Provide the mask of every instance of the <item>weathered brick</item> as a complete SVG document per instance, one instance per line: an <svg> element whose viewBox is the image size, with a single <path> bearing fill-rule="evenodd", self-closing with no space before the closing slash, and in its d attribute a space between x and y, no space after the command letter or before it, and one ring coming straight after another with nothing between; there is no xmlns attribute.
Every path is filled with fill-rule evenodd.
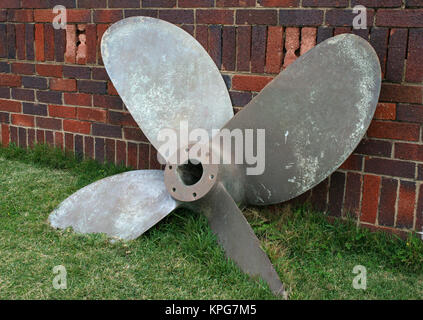
<svg viewBox="0 0 423 320"><path fill-rule="evenodd" d="M25 103L24 101L23 105L23 109L22 110L24 114L38 115L41 116L47 116L47 106L43 104L33 103Z"/></svg>
<svg viewBox="0 0 423 320"><path fill-rule="evenodd" d="M377 212L378 208L379 196L380 191L381 177L377 176L369 175L365 175L363 183L363 195L361 213L360 221L374 224L376 221Z"/></svg>
<svg viewBox="0 0 423 320"><path fill-rule="evenodd" d="M380 26L397 27L403 27L407 28L414 27L423 27L423 10L419 9L406 9L402 10L386 9L378 9L376 16L376 25Z"/></svg>
<svg viewBox="0 0 423 320"><path fill-rule="evenodd" d="M30 101L34 101L35 99L35 95L34 90L30 89L14 88L12 88L12 98L18 100Z"/></svg>
<svg viewBox="0 0 423 320"><path fill-rule="evenodd" d="M15 126L34 127L35 123L35 121L34 116L25 115L19 114L12 114L11 117L12 124L17 125Z"/></svg>
<svg viewBox="0 0 423 320"><path fill-rule="evenodd" d="M107 90L107 83L105 82L86 80L78 80L77 83L78 90L81 92L87 93L98 94L106 94Z"/></svg>
<svg viewBox="0 0 423 320"><path fill-rule="evenodd" d="M241 26L237 28L237 71L250 71L251 48L251 26Z"/></svg>
<svg viewBox="0 0 423 320"><path fill-rule="evenodd" d="M61 130L62 128L62 122L60 119L48 118L41 117L37 117L36 120L36 126L40 128L46 129L57 130Z"/></svg>
<svg viewBox="0 0 423 320"><path fill-rule="evenodd" d="M17 87L21 86L22 80L21 76L13 74L0 74L0 86Z"/></svg>
<svg viewBox="0 0 423 320"><path fill-rule="evenodd" d="M360 154L376 156L389 157L391 156L392 144L391 142L387 141L377 140L367 139L363 139L358 146L354 152Z"/></svg>
<svg viewBox="0 0 423 320"><path fill-rule="evenodd" d="M285 26L320 26L323 22L323 11L314 9L310 10L294 10L288 9L290 10L279 10L279 24Z"/></svg>
<svg viewBox="0 0 423 320"><path fill-rule="evenodd" d="M399 123L395 122L376 121L372 121L367 132L368 137L381 138L400 140L415 141L419 141L420 130L420 126L416 124Z"/></svg>
<svg viewBox="0 0 423 320"><path fill-rule="evenodd" d="M265 69L266 73L279 73L281 69L283 57L283 27L277 26L269 26L268 29L267 43L266 56L266 65Z"/></svg>
<svg viewBox="0 0 423 320"><path fill-rule="evenodd" d="M301 40L300 55L304 54L311 49L316 45L316 37L317 29L315 28L309 27L305 27L301 29Z"/></svg>
<svg viewBox="0 0 423 320"><path fill-rule="evenodd" d="M0 111L15 112L21 112L21 103L17 101L2 99L0 99Z"/></svg>
<svg viewBox="0 0 423 320"><path fill-rule="evenodd" d="M395 158L406 160L423 161L423 145L414 144L408 143L395 143Z"/></svg>
<svg viewBox="0 0 423 320"><path fill-rule="evenodd" d="M49 105L48 108L48 113L50 117L65 118L76 118L76 108L74 107L69 107L57 105Z"/></svg>
<svg viewBox="0 0 423 320"><path fill-rule="evenodd" d="M208 36L209 41L208 46L209 50L209 54L219 69L221 65L221 53L222 49L221 38L221 33L222 27L217 25L215 26L210 26L209 29L209 38Z"/></svg>
<svg viewBox="0 0 423 320"><path fill-rule="evenodd" d="M49 85L51 90L60 91L76 91L76 80L74 79L59 79L52 78L51 80L50 78Z"/></svg>
<svg viewBox="0 0 423 320"><path fill-rule="evenodd" d="M416 104L422 103L423 99L423 87L394 84L384 83L382 86L379 100L386 102L395 102L414 103L418 103Z"/></svg>
<svg viewBox="0 0 423 320"><path fill-rule="evenodd" d="M41 102L46 103L61 104L62 102L62 94L61 92L45 91L37 91L36 96L38 101Z"/></svg>
<svg viewBox="0 0 423 320"><path fill-rule="evenodd" d="M242 25L242 24L255 25L277 25L277 10L270 9L266 10L241 9L236 11L236 23Z"/></svg>
<svg viewBox="0 0 423 320"><path fill-rule="evenodd" d="M122 130L120 126L98 123L93 123L92 128L92 134L98 136L108 137L113 138L122 138Z"/></svg>
<svg viewBox="0 0 423 320"><path fill-rule="evenodd" d="M26 59L29 60L35 60L35 52L34 48L35 36L34 30L35 28L33 24L25 24L25 47Z"/></svg>
<svg viewBox="0 0 423 320"><path fill-rule="evenodd" d="M67 26L66 24L66 45L65 58L65 62L71 64L75 64L76 62L76 46L77 42L76 37L77 30L75 25L68 24Z"/></svg>
<svg viewBox="0 0 423 320"><path fill-rule="evenodd" d="M354 18L358 15L354 13L352 9L331 9L326 12L326 24L332 26L353 26L353 22ZM367 21L367 26L372 26L373 24L374 10L370 9L366 9Z"/></svg>
<svg viewBox="0 0 423 320"><path fill-rule="evenodd" d="M361 171L362 169L363 158L361 155L353 154L349 156L340 167L340 169L346 170L350 170Z"/></svg>
<svg viewBox="0 0 423 320"><path fill-rule="evenodd" d="M266 42L267 32L267 26L252 26L252 32L251 63L251 72L256 73L264 73L265 65Z"/></svg>
<svg viewBox="0 0 423 320"><path fill-rule="evenodd" d="M273 77L253 75L234 75L232 79L232 87L234 90L247 91L257 91L257 92L261 91L264 87L266 85L271 81L273 80Z"/></svg>
<svg viewBox="0 0 423 320"><path fill-rule="evenodd" d="M105 122L107 114L105 110L93 108L77 108L77 118L80 120L85 120L101 122Z"/></svg>
<svg viewBox="0 0 423 320"><path fill-rule="evenodd" d="M93 21L96 23L113 23L122 19L123 17L123 11L121 10L95 10L93 14Z"/></svg>
<svg viewBox="0 0 423 320"><path fill-rule="evenodd" d="M222 70L229 71L235 71L236 55L236 31L235 27L229 26L224 26L222 34Z"/></svg>
<svg viewBox="0 0 423 320"><path fill-rule="evenodd" d="M386 120L395 120L396 118L396 104L394 103L378 103L375 112L374 117L375 119Z"/></svg>
<svg viewBox="0 0 423 320"><path fill-rule="evenodd" d="M405 79L408 82L416 82L418 83L423 81L423 29L409 29L409 39L408 50L407 65Z"/></svg>
<svg viewBox="0 0 423 320"><path fill-rule="evenodd" d="M407 45L408 31L407 29L391 29L390 34L390 38L389 43L387 64L386 73L386 79L393 82L402 82Z"/></svg>
<svg viewBox="0 0 423 320"><path fill-rule="evenodd" d="M92 106L92 95L84 93L69 93L65 92L64 95L64 100L65 104L83 106Z"/></svg>
<svg viewBox="0 0 423 320"><path fill-rule="evenodd" d="M387 175L397 177L409 178L413 179L415 174L415 163L403 161L386 159L378 158L366 158L365 163L365 172L367 172L382 175Z"/></svg>
<svg viewBox="0 0 423 320"><path fill-rule="evenodd" d="M176 10L160 10L159 13L159 18L168 22L176 24L193 24L194 22L194 11L192 10L180 9ZM197 19L197 23L202 23L198 21Z"/></svg>
<svg viewBox="0 0 423 320"><path fill-rule="evenodd" d="M413 227L414 217L415 202L416 192L416 186L415 182L405 181L400 181L399 195L398 200L398 209L397 216L396 227L402 228L406 228L410 229Z"/></svg>
<svg viewBox="0 0 423 320"><path fill-rule="evenodd" d="M35 65L30 63L12 63L11 65L11 69L12 73L19 74L30 75L34 74L35 70Z"/></svg>
<svg viewBox="0 0 423 320"><path fill-rule="evenodd" d="M26 88L43 89L47 89L47 80L46 78L34 77L25 76L23 77L22 78L22 85Z"/></svg>
<svg viewBox="0 0 423 320"><path fill-rule="evenodd" d="M65 131L83 134L90 134L91 124L91 123L83 121L73 120L63 120L63 130Z"/></svg>
<svg viewBox="0 0 423 320"><path fill-rule="evenodd" d="M334 172L330 178L329 196L328 207L329 215L341 217L342 213L342 208L344 195L345 179L345 173L341 172Z"/></svg>
<svg viewBox="0 0 423 320"><path fill-rule="evenodd" d="M287 28L286 31L286 35L285 44L286 52L284 60L283 67L286 68L297 59L296 51L299 49L300 44L299 40L300 34L300 32L298 28Z"/></svg>

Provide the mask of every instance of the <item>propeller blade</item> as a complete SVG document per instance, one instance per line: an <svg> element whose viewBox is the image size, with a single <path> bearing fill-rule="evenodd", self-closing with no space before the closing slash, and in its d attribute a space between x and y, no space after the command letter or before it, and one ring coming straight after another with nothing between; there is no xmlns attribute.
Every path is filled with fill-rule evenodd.
<svg viewBox="0 0 423 320"><path fill-rule="evenodd" d="M321 182L342 164L357 146L368 128L374 113L379 95L381 83L381 72L378 57L368 42L357 36L349 34L344 34L326 40L299 58L269 84L241 111L223 127L230 129L265 129L265 153L257 155L264 161L265 167L262 175L245 175L246 202L250 204L263 205L283 202L299 195Z"/></svg>
<svg viewBox="0 0 423 320"><path fill-rule="evenodd" d="M213 191L197 204L208 220L211 229L218 239L219 244L223 247L227 257L233 260L240 268L244 272L248 274L253 278L260 277L267 282L272 292L277 295L280 295L286 298L286 294L282 282L265 252L261 249L259 241L248 222L230 195L221 183L217 183Z"/></svg>
<svg viewBox="0 0 423 320"><path fill-rule="evenodd" d="M103 35L101 46L102 57L107 71L117 91L131 114L153 146L158 150L163 141L158 141L159 131L166 128L174 129L179 139L180 125L181 121L187 121L190 131L197 128L207 129L211 137L212 129L220 129L227 121L233 117L233 110L228 91L221 75L214 62L201 45L189 34L180 28L170 23L158 19L147 17L131 17L120 21L112 25Z"/></svg>
<svg viewBox="0 0 423 320"><path fill-rule="evenodd" d="M79 190L63 201L49 216L49 221L53 227L63 229L71 226L77 233L102 233L125 240L130 240L138 237L174 210L179 205L171 197L167 191L163 179L163 170L137 170L111 176L95 182Z"/></svg>

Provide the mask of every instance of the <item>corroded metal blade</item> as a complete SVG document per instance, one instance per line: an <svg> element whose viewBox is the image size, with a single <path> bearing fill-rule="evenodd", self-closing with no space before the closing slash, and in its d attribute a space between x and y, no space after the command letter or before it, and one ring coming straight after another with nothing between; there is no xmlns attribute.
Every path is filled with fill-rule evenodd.
<svg viewBox="0 0 423 320"><path fill-rule="evenodd" d="M49 221L53 227L63 229L71 226L77 233L102 233L125 240L135 239L157 223L176 208L177 204L167 192L163 179L163 170L138 170L127 172L102 179L91 184L79 190L63 201L50 215Z"/></svg>
<svg viewBox="0 0 423 320"><path fill-rule="evenodd" d="M240 268L244 272L255 278L259 277L268 283L269 287L274 294L287 297L282 283L271 262L265 252L261 249L259 241L251 227L233 199L221 183L217 183L213 190L203 199L196 205L205 215L213 232L217 236L219 244L223 247L227 257L233 260Z"/></svg>
<svg viewBox="0 0 423 320"><path fill-rule="evenodd" d="M360 37L349 34L343 34L327 40L300 57L269 84L241 111L223 127L230 129L266 129L265 154L265 164L264 174L259 175L245 175L246 201L251 204L262 205L282 202L298 196L323 180L341 165L356 147L366 131L374 114L379 95L381 83L381 72L378 58L372 47Z"/></svg>
<svg viewBox="0 0 423 320"><path fill-rule="evenodd" d="M146 17L131 17L120 21L112 25L104 34L101 45L102 57L107 71L117 91L133 117L151 143L158 149L163 142L158 141L158 134L161 129L170 128L175 130L178 135L181 121L187 121L190 131L197 128L207 129L211 136L213 129L220 129L227 121L233 117L233 110L227 88L219 71L211 58L201 45L190 35L180 28L170 23L158 19Z"/></svg>

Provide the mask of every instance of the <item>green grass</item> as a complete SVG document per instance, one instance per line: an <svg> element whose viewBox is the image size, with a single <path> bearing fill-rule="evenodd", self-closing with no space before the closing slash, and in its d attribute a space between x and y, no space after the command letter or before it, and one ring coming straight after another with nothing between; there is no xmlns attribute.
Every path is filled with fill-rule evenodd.
<svg viewBox="0 0 423 320"><path fill-rule="evenodd" d="M265 285L251 280L226 259L202 215L179 209L135 241L111 243L104 235L77 235L70 230L60 231L52 229L47 222L48 215L62 200L83 186L96 180L129 169L110 165L101 165L93 161L81 161L68 154L43 146L36 146L33 150L27 151L11 146L0 150L0 299L275 299ZM295 209L280 207L278 214L269 209L248 208L245 213L289 291L291 299L421 299L423 295L423 243L413 235L406 241L381 233L371 233L366 230L356 228L353 222L341 222L329 223L323 214L313 212L306 206ZM55 290L52 285L53 275L52 268L57 265L66 266L68 286L67 290ZM367 269L367 290L354 290L351 284L356 275L352 273L354 265L364 265Z"/></svg>

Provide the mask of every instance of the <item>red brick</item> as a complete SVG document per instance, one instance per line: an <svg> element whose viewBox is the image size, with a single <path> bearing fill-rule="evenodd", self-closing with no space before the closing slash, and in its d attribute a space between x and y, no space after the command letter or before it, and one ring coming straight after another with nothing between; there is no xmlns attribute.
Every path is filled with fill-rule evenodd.
<svg viewBox="0 0 423 320"><path fill-rule="evenodd" d="M237 29L237 71L250 71L251 48L251 26L238 26Z"/></svg>
<svg viewBox="0 0 423 320"><path fill-rule="evenodd" d="M395 208L397 196L397 189L398 183L396 179L394 179L383 177L382 180L379 208L378 224L380 225L393 227L394 225L395 216L396 208Z"/></svg>
<svg viewBox="0 0 423 320"><path fill-rule="evenodd" d="M48 113L50 117L67 118L76 118L76 108L74 107L70 107L54 105L49 105L48 108Z"/></svg>
<svg viewBox="0 0 423 320"><path fill-rule="evenodd" d="M28 129L28 145L30 148L34 148L33 147L35 143L35 129L29 129L28 127L27 131Z"/></svg>
<svg viewBox="0 0 423 320"><path fill-rule="evenodd" d="M296 51L299 49L300 45L299 39L300 35L300 31L299 28L287 28L286 31L285 45L286 51L284 59L283 67L286 68L297 59Z"/></svg>
<svg viewBox="0 0 423 320"><path fill-rule="evenodd" d="M50 78L49 85L51 90L60 91L76 91L76 80L74 79L66 79L52 78L51 80Z"/></svg>
<svg viewBox="0 0 423 320"><path fill-rule="evenodd" d="M323 212L325 212L327 208L328 183L328 179L326 179L320 183L312 189L311 202L313 206L314 209Z"/></svg>
<svg viewBox="0 0 423 320"><path fill-rule="evenodd" d="M0 111L14 112L18 113L21 112L21 102L15 101L10 100L0 99Z"/></svg>
<svg viewBox="0 0 423 320"><path fill-rule="evenodd" d="M91 124L92 123L74 120L63 120L63 130L65 131L78 133L85 134L90 134Z"/></svg>
<svg viewBox="0 0 423 320"><path fill-rule="evenodd" d="M415 230L421 232L423 227L423 184L420 184L419 188L418 199L417 207L416 212L416 223Z"/></svg>
<svg viewBox="0 0 423 320"><path fill-rule="evenodd" d="M420 130L420 126L416 124L399 123L395 122L376 121L372 121L368 130L366 134L370 137L390 139L400 140L415 141L419 141Z"/></svg>
<svg viewBox="0 0 423 320"><path fill-rule="evenodd" d="M8 146L9 144L10 138L9 129L9 125L3 124L1 124L1 142L3 146Z"/></svg>
<svg viewBox="0 0 423 320"><path fill-rule="evenodd" d="M12 114L12 124L19 126L30 127L34 127L34 122L35 124L34 117L34 116L25 115L21 114Z"/></svg>
<svg viewBox="0 0 423 320"><path fill-rule="evenodd" d="M402 0L352 0L351 4L351 8L357 5L362 5L368 7L401 7L402 3Z"/></svg>
<svg viewBox="0 0 423 320"><path fill-rule="evenodd" d="M151 145L148 145L150 150L149 153L149 168L152 169L157 169L155 170L163 169L162 166L158 160L158 153L156 149ZM141 146L143 146L143 144L140 144L139 147L139 153L141 153Z"/></svg>
<svg viewBox="0 0 423 320"><path fill-rule="evenodd" d="M387 175L396 177L400 177L414 179L416 166L415 163L411 162L402 161L379 158L366 158L365 163L365 172L381 175Z"/></svg>
<svg viewBox="0 0 423 320"><path fill-rule="evenodd" d="M86 27L86 35L87 55L87 63L93 64L96 63L97 48L96 47L97 38L96 29L96 25L92 24L88 24Z"/></svg>
<svg viewBox="0 0 423 320"><path fill-rule="evenodd" d="M67 133L65 133L65 150L68 151L73 152L74 148L74 138L73 134Z"/></svg>
<svg viewBox="0 0 423 320"><path fill-rule="evenodd" d="M408 52L406 73L405 80L408 82L414 82L418 83L423 81L423 29L409 29L409 39Z"/></svg>
<svg viewBox="0 0 423 320"><path fill-rule="evenodd" d="M170 8L176 7L176 0L142 0L142 6L143 8L148 7Z"/></svg>
<svg viewBox="0 0 423 320"><path fill-rule="evenodd" d="M394 103L378 103L377 106L374 116L375 119L386 120L395 120L396 118L396 104Z"/></svg>
<svg viewBox="0 0 423 320"><path fill-rule="evenodd" d="M148 140L143 133L139 128L123 128L124 134L124 138L127 140L137 141L142 142L148 142Z"/></svg>
<svg viewBox="0 0 423 320"><path fill-rule="evenodd" d="M254 25L258 24L267 25L277 25L277 10L270 9L266 10L241 9L236 11L236 23L241 25L243 24Z"/></svg>
<svg viewBox="0 0 423 320"><path fill-rule="evenodd" d="M400 181L400 185L398 203L398 209L397 216L396 227L403 228L411 229L413 227L414 217L415 202L416 192L416 186L415 182L405 181Z"/></svg>
<svg viewBox="0 0 423 320"><path fill-rule="evenodd" d="M140 1L138 0L109 0L109 8L138 8L140 5Z"/></svg>
<svg viewBox="0 0 423 320"><path fill-rule="evenodd" d="M94 141L93 137L88 136L84 136L84 152L85 158L95 159L94 158Z"/></svg>
<svg viewBox="0 0 423 320"><path fill-rule="evenodd" d="M123 103L120 97L118 96L95 95L94 94L93 103L94 107L98 107L110 109L116 109L120 110L123 109Z"/></svg>
<svg viewBox="0 0 423 320"><path fill-rule="evenodd" d="M35 67L34 64L26 63L12 63L11 69L12 71L12 73L18 74L33 75L35 71Z"/></svg>
<svg viewBox="0 0 423 320"><path fill-rule="evenodd" d="M395 158L406 160L423 161L423 145L414 144L406 143L395 143Z"/></svg>
<svg viewBox="0 0 423 320"><path fill-rule="evenodd" d="M122 19L123 18L123 14L122 10L95 10L93 15L93 19L94 23L113 23Z"/></svg>
<svg viewBox="0 0 423 320"><path fill-rule="evenodd" d="M45 61L44 42L44 25L42 24L36 24L35 27L35 57L37 61Z"/></svg>
<svg viewBox="0 0 423 320"><path fill-rule="evenodd" d="M234 22L234 10L216 9L212 9L202 10L200 9L196 11L196 23L201 24L233 24Z"/></svg>
<svg viewBox="0 0 423 320"><path fill-rule="evenodd" d="M79 23L90 22L91 20L91 12L90 10L82 9L68 9L67 12L67 22L70 23ZM38 9L34 10L34 20L37 22L44 22L51 23L56 15L51 9Z"/></svg>
<svg viewBox="0 0 423 320"><path fill-rule="evenodd" d="M273 80L273 77L253 75L234 75L232 78L232 87L234 90L247 91L254 91L258 92L262 90L269 82Z"/></svg>
<svg viewBox="0 0 423 320"><path fill-rule="evenodd" d="M65 62L73 64L77 63L76 62L76 46L77 42L76 37L76 25L67 24L66 29L66 45L65 58Z"/></svg>
<svg viewBox="0 0 423 320"><path fill-rule="evenodd" d="M38 144L42 144L45 143L45 134L44 130L38 130L37 128L36 133L36 139Z"/></svg>
<svg viewBox="0 0 423 320"><path fill-rule="evenodd" d="M106 117L107 115L106 110L104 110L93 108L77 108L77 118L80 120L87 120L92 121L105 122L106 121Z"/></svg>
<svg viewBox="0 0 423 320"><path fill-rule="evenodd" d="M386 63L387 51L389 35L389 29L387 28L372 28L370 36L370 42L371 44L374 48L378 56L380 62L382 74L382 78L384 78L386 71Z"/></svg>
<svg viewBox="0 0 423 320"><path fill-rule="evenodd" d="M229 71L235 71L236 55L236 31L235 27L228 26L223 27L222 40L222 70Z"/></svg>
<svg viewBox="0 0 423 320"><path fill-rule="evenodd" d="M422 4L421 0L405 0L406 2L406 7L423 7L423 2Z"/></svg>
<svg viewBox="0 0 423 320"><path fill-rule="evenodd" d="M137 144L128 142L128 156L127 154L128 159L127 164L128 166L133 168L137 168L137 162L138 154L137 156L138 151Z"/></svg>
<svg viewBox="0 0 423 320"><path fill-rule="evenodd" d="M110 26L107 24L100 24L96 26L97 28L97 45L98 55L97 53L98 59L98 63L100 64L104 64L102 63L101 54L101 49L100 51L101 44L101 40L104 33L107 29Z"/></svg>
<svg viewBox="0 0 423 320"><path fill-rule="evenodd" d="M36 71L39 75L47 77L62 77L62 67L61 65L43 64L37 64L36 67Z"/></svg>
<svg viewBox="0 0 423 320"><path fill-rule="evenodd" d="M402 85L397 84L393 84L383 83L382 86L380 96L380 101L391 102L419 103L422 103L423 99L423 87Z"/></svg>
<svg viewBox="0 0 423 320"><path fill-rule="evenodd" d="M108 137L113 138L122 138L122 129L120 126L112 125L101 123L93 123L92 128L92 134L98 136Z"/></svg>
<svg viewBox="0 0 423 320"><path fill-rule="evenodd" d="M7 46L8 48L7 53L7 57L10 59L16 59L16 42L15 29L15 25L13 24L8 24L6 25L7 33Z"/></svg>
<svg viewBox="0 0 423 320"><path fill-rule="evenodd" d="M353 154L349 156L340 167L340 169L346 170L350 170L361 171L362 169L362 162L363 157L359 155Z"/></svg>
<svg viewBox="0 0 423 320"><path fill-rule="evenodd" d="M258 2L260 6L265 7L279 7L283 8L290 7L298 7L299 5L299 0L259 0Z"/></svg>
<svg viewBox="0 0 423 320"><path fill-rule="evenodd" d="M252 26L252 32L251 63L251 72L256 73L264 73L265 65L266 42L267 30L267 26Z"/></svg>
<svg viewBox="0 0 423 320"><path fill-rule="evenodd" d="M110 81L108 81L107 84L107 92L109 95L113 95L117 96L119 95L112 82Z"/></svg>
<svg viewBox="0 0 423 320"><path fill-rule="evenodd" d="M197 25L195 30L196 34L195 37L197 41L201 44L206 51L208 51L208 27L204 25Z"/></svg>
<svg viewBox="0 0 423 320"><path fill-rule="evenodd" d="M316 45L316 41L317 29L312 27L305 27L301 29L301 40L300 55L304 54L311 49Z"/></svg>
<svg viewBox="0 0 423 320"><path fill-rule="evenodd" d="M255 7L256 1L254 0L216 0L216 7Z"/></svg>
<svg viewBox="0 0 423 320"><path fill-rule="evenodd" d="M135 121L130 113L125 112L121 112L109 111L109 115L108 119L110 124L126 126L134 127L138 127L138 125Z"/></svg>
<svg viewBox="0 0 423 320"><path fill-rule="evenodd" d="M64 100L65 104L71 105L84 106L92 106L92 95L84 93L64 93Z"/></svg>
<svg viewBox="0 0 423 320"><path fill-rule="evenodd" d="M352 34L352 28L350 27L336 27L334 30L334 36L336 36L342 34Z"/></svg>
<svg viewBox="0 0 423 320"><path fill-rule="evenodd" d="M277 26L269 26L268 29L267 45L266 54L266 67L265 69L266 73L274 73L276 74L280 72L282 64L283 54L283 27Z"/></svg>
<svg viewBox="0 0 423 320"><path fill-rule="evenodd" d="M22 0L22 2L21 6L24 8L47 8L48 6L48 1L46 0Z"/></svg>
<svg viewBox="0 0 423 320"><path fill-rule="evenodd" d="M21 60L25 60L25 25L23 24L17 24L15 25L16 33L16 43L17 55L17 59Z"/></svg>
<svg viewBox="0 0 423 320"><path fill-rule="evenodd" d="M345 173L341 172L334 172L330 178L330 182L329 195L328 206L329 216L336 216L340 217L342 214L342 208L344 195L345 181Z"/></svg>
<svg viewBox="0 0 423 320"><path fill-rule="evenodd" d="M352 9L331 9L327 11L326 12L326 20L325 18L326 25L333 26L338 26L351 27L353 23L353 21L356 16ZM374 10L372 9L368 9L366 10L367 16L367 26L372 26L373 24Z"/></svg>
<svg viewBox="0 0 423 320"><path fill-rule="evenodd" d="M62 128L62 122L60 119L48 118L37 117L36 119L36 123L37 127L45 129L57 130L61 130Z"/></svg>
<svg viewBox="0 0 423 320"><path fill-rule="evenodd" d="M360 173L347 172L345 191L344 210L346 216L352 216L356 218L359 217L360 211L361 188L362 184L362 177Z"/></svg>
<svg viewBox="0 0 423 320"><path fill-rule="evenodd" d="M363 185L363 195L361 213L360 221L374 224L376 221L377 212L378 208L379 195L380 191L381 177L377 176L369 175L365 175Z"/></svg>
<svg viewBox="0 0 423 320"><path fill-rule="evenodd" d="M378 9L376 16L376 26L401 27L409 28L412 27L423 27L423 9L408 9L403 10L383 9Z"/></svg>
<svg viewBox="0 0 423 320"><path fill-rule="evenodd" d="M8 19L9 21L18 22L32 22L34 21L34 17L33 10L28 10L24 9L26 10L9 10L8 13Z"/></svg>
<svg viewBox="0 0 423 320"><path fill-rule="evenodd" d="M388 141L379 140L367 139L363 139L359 144L354 152L357 153L367 155L378 156L387 157L391 157L392 146L392 142Z"/></svg>

